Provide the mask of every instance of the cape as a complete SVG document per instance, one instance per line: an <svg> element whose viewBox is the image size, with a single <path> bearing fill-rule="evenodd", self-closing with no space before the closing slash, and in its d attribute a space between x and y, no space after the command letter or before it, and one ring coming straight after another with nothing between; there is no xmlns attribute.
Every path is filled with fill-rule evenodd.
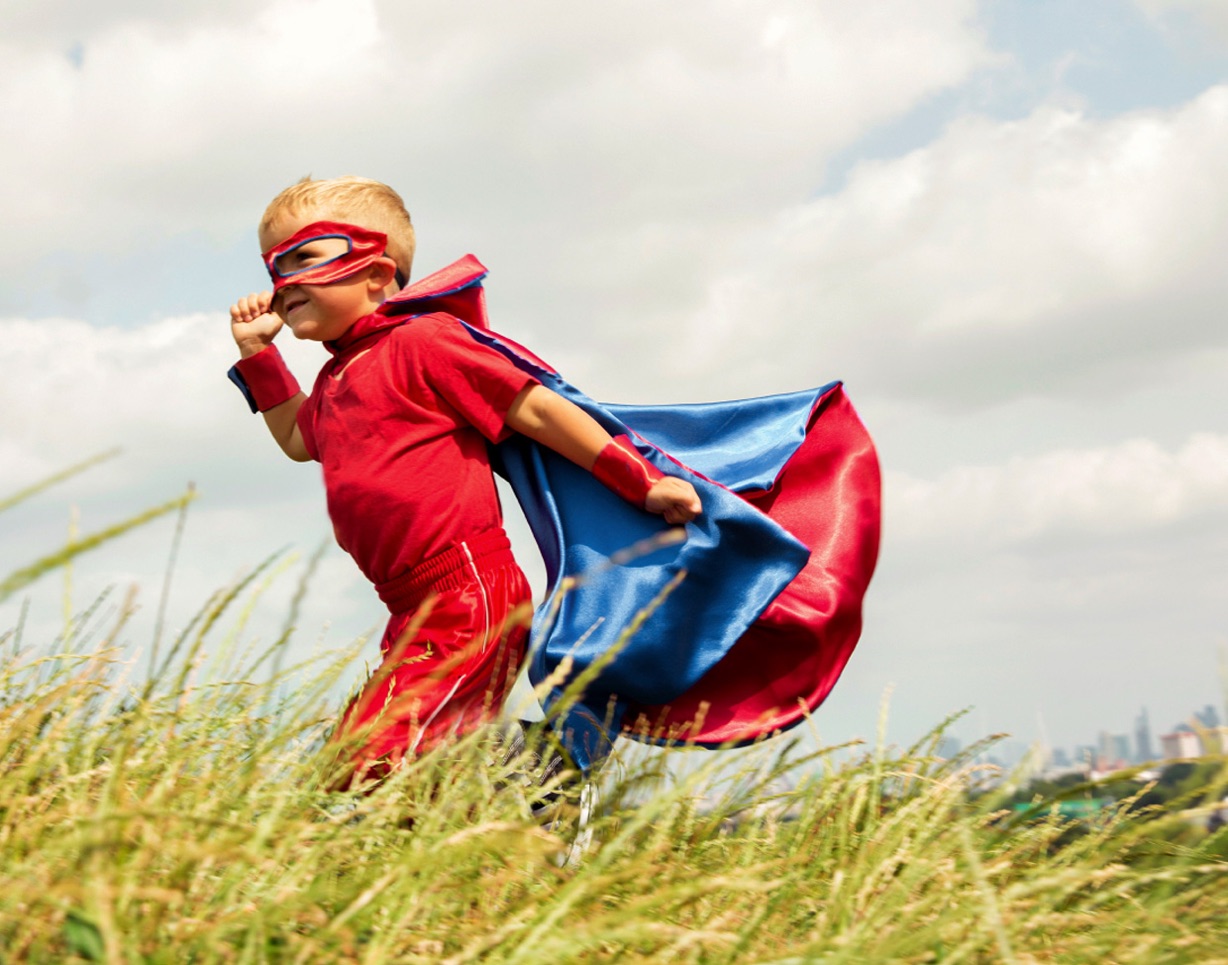
<svg viewBox="0 0 1228 965"><path fill-rule="evenodd" d="M647 460L665 473L690 480L703 500L703 513L682 532L610 493L588 473L547 448L517 434L494 448L495 467L509 480L542 553L548 576L547 595L534 617L528 672L576 763L585 769L603 756L618 733L644 741L718 747L744 744L794 727L820 705L835 684L861 635L862 601L877 560L881 517L880 471L873 443L837 381L810 390L736 401L660 406L601 404L587 397L524 347L490 330L484 304L484 267L471 254L395 295L380 310L392 325L429 312L447 312L462 321L472 336L586 411L612 435L627 434Z"/></svg>

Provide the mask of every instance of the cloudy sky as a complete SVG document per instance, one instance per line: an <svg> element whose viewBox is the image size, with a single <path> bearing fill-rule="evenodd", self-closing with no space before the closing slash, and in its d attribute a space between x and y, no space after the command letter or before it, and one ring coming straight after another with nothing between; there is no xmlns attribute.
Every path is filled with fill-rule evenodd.
<svg viewBox="0 0 1228 965"><path fill-rule="evenodd" d="M254 225L267 199L298 177L360 173L390 182L404 194L419 230L418 276L472 250L491 268L487 292L496 327L532 347L594 396L617 401L699 401L798 389L841 377L878 443L886 474L884 547L859 650L816 722L826 740L871 735L884 689L892 684L890 738L906 742L954 710L975 708L955 729L965 741L997 729L1066 746L1129 728L1142 705L1162 731L1207 703L1223 703L1217 653L1228 644L1228 334L1221 317L1228 291L1228 6L1219 0L771 0L618 0L614 3L345 0L4 3L0 7L0 264L0 326L7 376L0 385L0 498L93 453L120 445L123 455L0 516L3 573L55 548L75 511L88 532L198 485L170 595L169 625L179 627L210 593L286 544L305 556L330 535L316 468L285 461L223 376L232 359L225 307L264 282ZM173 528L169 518L74 566L72 605L85 606L108 585L139 585L142 611L124 636L132 653L147 652ZM341 647L382 622L378 601L335 546L325 556L300 623L297 648ZM62 619L66 581L54 575L29 590L27 640L51 639ZM248 633L270 635L281 619L300 561L260 601ZM317 345L284 346L304 383L324 358ZM524 563L541 585L534 548L512 521ZM13 626L21 599L0 605L0 626Z"/></svg>

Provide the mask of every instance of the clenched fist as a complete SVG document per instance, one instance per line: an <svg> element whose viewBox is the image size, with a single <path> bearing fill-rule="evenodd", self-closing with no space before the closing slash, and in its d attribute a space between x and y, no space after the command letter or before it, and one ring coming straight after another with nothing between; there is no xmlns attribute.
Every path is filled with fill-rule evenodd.
<svg viewBox="0 0 1228 965"><path fill-rule="evenodd" d="M266 291L247 295L230 307L232 334L243 358L253 355L270 345L283 325L283 319L271 312L272 292Z"/></svg>
<svg viewBox="0 0 1228 965"><path fill-rule="evenodd" d="M673 524L681 524L689 522L699 515L702 510L702 504L697 492L691 484L681 478L666 476L655 483L649 491L645 499L645 510L663 516L666 522Z"/></svg>

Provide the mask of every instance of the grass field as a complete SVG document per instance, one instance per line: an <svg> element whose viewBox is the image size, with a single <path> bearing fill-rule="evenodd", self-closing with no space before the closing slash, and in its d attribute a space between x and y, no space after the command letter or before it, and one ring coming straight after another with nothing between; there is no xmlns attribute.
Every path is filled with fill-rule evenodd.
<svg viewBox="0 0 1228 965"><path fill-rule="evenodd" d="M990 790L970 751L948 762L931 753L941 729L913 748L840 748L808 753L781 737L732 774L717 753L690 752L700 764L666 773L663 757L613 763L587 851L568 864L575 810L563 805L549 830L529 812L545 792L498 764L489 736L478 735L420 759L367 797L325 791L332 762L323 738L336 711L335 666L281 667L282 643L250 655L242 647L242 614L256 581L222 590L138 680L114 644L125 606L104 620L101 606L82 615L60 642L22 640L21 626L0 633L0 958L16 962L850 962L1228 962L1226 833L1208 836L1189 822L1192 797L1161 811L1134 811L1125 803L1073 824L1044 802L1022 816L1001 807L1011 788ZM73 556L72 545L0 584L2 598ZM1228 776L1222 771L1208 794L1220 796Z"/></svg>

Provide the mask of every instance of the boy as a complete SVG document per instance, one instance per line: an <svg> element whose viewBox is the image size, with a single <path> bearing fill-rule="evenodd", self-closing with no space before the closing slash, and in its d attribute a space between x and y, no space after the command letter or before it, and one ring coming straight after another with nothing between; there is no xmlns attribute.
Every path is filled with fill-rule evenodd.
<svg viewBox="0 0 1228 965"><path fill-rule="evenodd" d="M487 446L519 433L565 457L631 503L674 524L691 522L701 513L701 500L689 481L660 472L624 438L614 438L594 418L489 347L476 341L457 318L440 311L398 316L389 307L409 278L414 248L413 225L401 199L390 187L366 178L347 177L321 181L306 179L280 193L265 211L258 233L273 289L241 298L230 308L232 333L242 357L231 373L285 454L296 461L320 460L335 537L373 583L392 613L380 644L384 661L343 717L340 734L361 744L352 763L354 776L387 773L401 758L486 722L498 711L524 652L529 591L503 531ZM284 324L299 338L322 342L334 357L320 371L310 396L301 392L273 343ZM436 299L448 295L447 270L425 290Z"/></svg>

